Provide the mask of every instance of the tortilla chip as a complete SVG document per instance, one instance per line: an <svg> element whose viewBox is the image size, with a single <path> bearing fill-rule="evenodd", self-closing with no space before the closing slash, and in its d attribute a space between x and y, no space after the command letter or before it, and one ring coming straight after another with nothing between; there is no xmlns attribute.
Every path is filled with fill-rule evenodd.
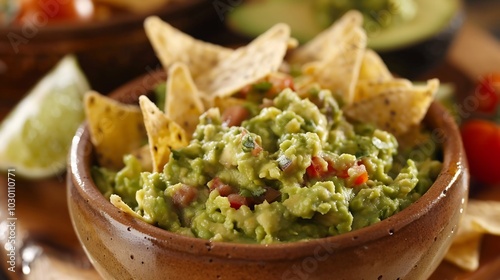
<svg viewBox="0 0 500 280"><path fill-rule="evenodd" d="M346 13L338 20L327 29L323 31L310 41L297 49L291 53L289 60L291 64L299 64L301 65L310 62L321 60L328 57L331 52L350 34L357 28L362 28L363 18L362 14L358 11L353 10Z"/></svg>
<svg viewBox="0 0 500 280"><path fill-rule="evenodd" d="M197 77L201 74L209 71L222 60L226 58L234 50L198 40L182 32L163 21L159 17L151 16L146 19L144 23L146 33L158 57L167 72L172 64L176 62L182 62L187 65L193 77Z"/></svg>
<svg viewBox="0 0 500 280"><path fill-rule="evenodd" d="M211 99L218 96L225 97L233 94L247 85L251 84L267 76L269 73L277 71L282 63L287 50L290 37L290 27L285 24L277 24L245 46L237 49L218 63L212 70L206 72L198 78L195 78L195 82L200 90L206 92Z"/></svg>
<svg viewBox="0 0 500 280"><path fill-rule="evenodd" d="M146 141L146 133L140 108L135 105L127 105L95 92L90 92L85 95L84 101L85 105L85 111L88 122L91 137L91 141L95 148L97 160L100 166L106 167L114 170L118 170L124 166L123 159L125 155L142 146Z"/></svg>
<svg viewBox="0 0 500 280"><path fill-rule="evenodd" d="M383 81L392 79L393 77L386 65L378 54L374 51L370 49L366 49L361 64L359 76L359 80L362 81L366 80L371 81Z"/></svg>
<svg viewBox="0 0 500 280"><path fill-rule="evenodd" d="M185 130L188 135L192 135L195 130L199 120L199 116L205 111L199 92L191 77L189 70L185 64L177 63L171 66L168 75L166 89L167 87L167 93L165 107L166 116L177 123Z"/></svg>
<svg viewBox="0 0 500 280"><path fill-rule="evenodd" d="M171 149L176 149L187 146L188 142L188 138L184 130L180 126L170 119L152 102L146 97L146 96L142 96L139 98L140 108L141 108L147 133L151 155L153 163L153 172L161 172L164 166L169 160Z"/></svg>
<svg viewBox="0 0 500 280"><path fill-rule="evenodd" d="M486 234L490 234L500 236L500 208L500 202L496 201L483 201L471 199L468 203L464 215L452 244L445 257L446 260L464 269L471 271L476 270L479 266L480 244L482 237Z"/></svg>
<svg viewBox="0 0 500 280"><path fill-rule="evenodd" d="M482 234L477 234L464 241L459 243L455 243L450 247L444 259L458 266L463 269L470 271L476 270L479 266L480 244L481 246Z"/></svg>
<svg viewBox="0 0 500 280"><path fill-rule="evenodd" d="M346 115L352 119L358 121L365 123L372 123L377 127L397 135L403 134L411 127L421 122L427 111L439 86L439 80L433 79L428 81L426 86L415 86L409 89L404 89L393 91L388 91L352 104L343 108Z"/></svg>
<svg viewBox="0 0 500 280"><path fill-rule="evenodd" d="M500 202L496 201L484 201L470 200L467 207L466 214L474 217L474 221L477 229L482 230L483 232L495 235L500 235Z"/></svg>
<svg viewBox="0 0 500 280"><path fill-rule="evenodd" d="M337 96L340 97L345 104L352 104L354 97L355 87L358 79L361 63L366 46L367 40L365 32L360 28L355 28L352 33L347 36L344 41L342 41L332 49L328 57L318 62L311 63L304 65L304 72L309 73L314 76L317 83L324 89L328 89Z"/></svg>
<svg viewBox="0 0 500 280"><path fill-rule="evenodd" d="M357 102L361 100L375 96L385 92L393 92L403 90L412 89L412 82L406 79L396 78L398 79L380 80L365 80L359 81L356 85L353 102Z"/></svg>
<svg viewBox="0 0 500 280"><path fill-rule="evenodd" d="M111 194L110 198L110 202L116 207L125 213L127 213L134 217L139 219L144 220L144 218L140 215L131 209L129 205L128 205L123 201L121 197L115 194Z"/></svg>

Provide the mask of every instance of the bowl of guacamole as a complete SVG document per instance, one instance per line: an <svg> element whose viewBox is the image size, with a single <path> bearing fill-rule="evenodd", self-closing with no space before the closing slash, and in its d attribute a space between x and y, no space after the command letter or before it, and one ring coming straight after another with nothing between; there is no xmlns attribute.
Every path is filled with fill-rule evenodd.
<svg viewBox="0 0 500 280"><path fill-rule="evenodd" d="M374 53L332 46L335 60L323 62L320 48L318 58L306 48L291 55L293 63L299 63L305 57L313 62L295 71L291 61L288 68L278 59L279 69L269 70L281 43L283 54L293 48L284 26L279 26L246 47L232 51L192 41L184 51L202 46L214 54L214 65L207 70L189 60L187 64L165 63L175 51L171 50L162 59L168 69L141 77L123 86L108 97L95 93L88 94L86 101L88 120L75 135L69 158L68 187L68 204L74 228L93 265L104 278L127 279L316 279L419 279L428 277L440 262L450 244L466 203L468 178L466 163L457 127L453 119L442 106L431 99L439 82L430 79L425 86L392 77ZM353 64L325 77L338 67L330 67L341 58L361 56L359 65L348 59L341 65ZM362 42L362 33L359 37L350 37L346 44ZM252 80L247 77L260 75L264 68L270 72ZM263 60L255 64L255 51ZM275 49L263 47L268 41Z"/></svg>
<svg viewBox="0 0 500 280"><path fill-rule="evenodd" d="M237 126L223 128L224 120L220 115L207 114L197 128L198 137L178 152L161 173L142 172L140 164L134 156L126 156L125 167L117 172L107 171L93 165L92 149L87 128L82 127L75 138L70 163L71 169L68 192L70 209L77 232L98 270L116 276L131 268L135 276L167 270L172 280L196 267L196 271L204 271L197 279L208 279L231 275L229 271L235 270L249 277L256 274L265 277L279 273L298 277L303 274L322 277L331 273L331 266L344 269L339 275L371 275L376 268L383 275L411 275L423 273L436 263L431 256L443 253L457 224L467 191L467 177L464 172L461 147L456 140L456 129L440 105L433 103L426 119L430 126L440 129L442 145L438 156L443 162L432 160L407 160L403 166L396 155L397 141L391 134L362 125L352 125L341 119L324 120L317 105L300 100L292 91L284 91L275 97L274 104ZM313 113L307 123L312 130L323 131L316 123L340 122L338 130L328 136L342 138L341 144L322 149L320 135L309 131L290 133L291 127L277 127L281 118L300 119L300 111L292 111L303 106L310 106ZM135 202L144 215L135 218L111 205L101 191L119 193L133 207ZM202 167L197 165L200 157L216 163L208 167L214 175L210 177L202 175ZM409 262L413 264L408 271L399 271ZM314 273L308 274L310 267L319 267ZM124 195L133 192L139 200ZM275 124L257 125L266 120ZM263 130L259 133L251 132L256 127ZM127 263L127 270L122 270L123 262ZM260 189L259 180L266 182ZM185 268L176 272L177 266ZM314 153L310 160L303 160ZM271 150L273 155L264 153Z"/></svg>

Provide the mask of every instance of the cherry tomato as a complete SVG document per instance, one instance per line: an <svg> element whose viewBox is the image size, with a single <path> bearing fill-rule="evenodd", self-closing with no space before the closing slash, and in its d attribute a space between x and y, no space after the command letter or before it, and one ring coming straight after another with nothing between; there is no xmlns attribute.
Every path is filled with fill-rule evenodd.
<svg viewBox="0 0 500 280"><path fill-rule="evenodd" d="M87 20L91 18L94 12L94 5L92 0L53 0L49 1L33 0L22 0L20 12L18 15L17 20L20 24L31 22L42 24L46 21L48 24L57 22L61 22L75 20Z"/></svg>
<svg viewBox="0 0 500 280"><path fill-rule="evenodd" d="M480 182L488 184L495 184L500 183L500 125L490 121L475 119L464 123L461 128L461 132L464 146L469 164L469 168L471 176Z"/></svg>
<svg viewBox="0 0 500 280"><path fill-rule="evenodd" d="M476 89L476 93L479 98L478 99L479 103L478 107L478 111L485 113L494 113L500 103L500 73L495 73L484 76L480 79L477 85Z"/></svg>

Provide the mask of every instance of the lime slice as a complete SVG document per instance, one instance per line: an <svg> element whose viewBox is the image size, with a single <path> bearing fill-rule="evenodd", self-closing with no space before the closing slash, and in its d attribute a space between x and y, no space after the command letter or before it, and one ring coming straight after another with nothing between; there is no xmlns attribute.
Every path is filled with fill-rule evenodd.
<svg viewBox="0 0 500 280"><path fill-rule="evenodd" d="M74 56L68 55L61 60L44 78L40 80L26 97L13 109L0 126L0 171L14 168L19 176L30 178L37 178L48 177L59 173L65 169L68 150L73 136L78 126L84 119L83 96L90 88L88 81L80 69Z"/></svg>

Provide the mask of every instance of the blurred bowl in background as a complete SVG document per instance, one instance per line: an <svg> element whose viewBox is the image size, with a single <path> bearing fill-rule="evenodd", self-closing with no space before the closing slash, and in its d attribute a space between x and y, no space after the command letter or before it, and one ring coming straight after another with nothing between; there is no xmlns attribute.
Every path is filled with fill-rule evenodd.
<svg viewBox="0 0 500 280"><path fill-rule="evenodd" d="M0 94L1 106L3 111L14 106L30 88L66 54L73 53L78 57L79 62L93 89L106 93L124 82L149 71L161 67L143 29L143 21L148 15L153 14L157 15L174 26L190 34L203 25L217 16L210 1L204 0L187 0L185 1L172 1L151 13L136 14L128 13L113 15L108 19L100 21L70 22L66 24L47 24L46 17L40 16L38 21L6 27L0 27Z"/></svg>

